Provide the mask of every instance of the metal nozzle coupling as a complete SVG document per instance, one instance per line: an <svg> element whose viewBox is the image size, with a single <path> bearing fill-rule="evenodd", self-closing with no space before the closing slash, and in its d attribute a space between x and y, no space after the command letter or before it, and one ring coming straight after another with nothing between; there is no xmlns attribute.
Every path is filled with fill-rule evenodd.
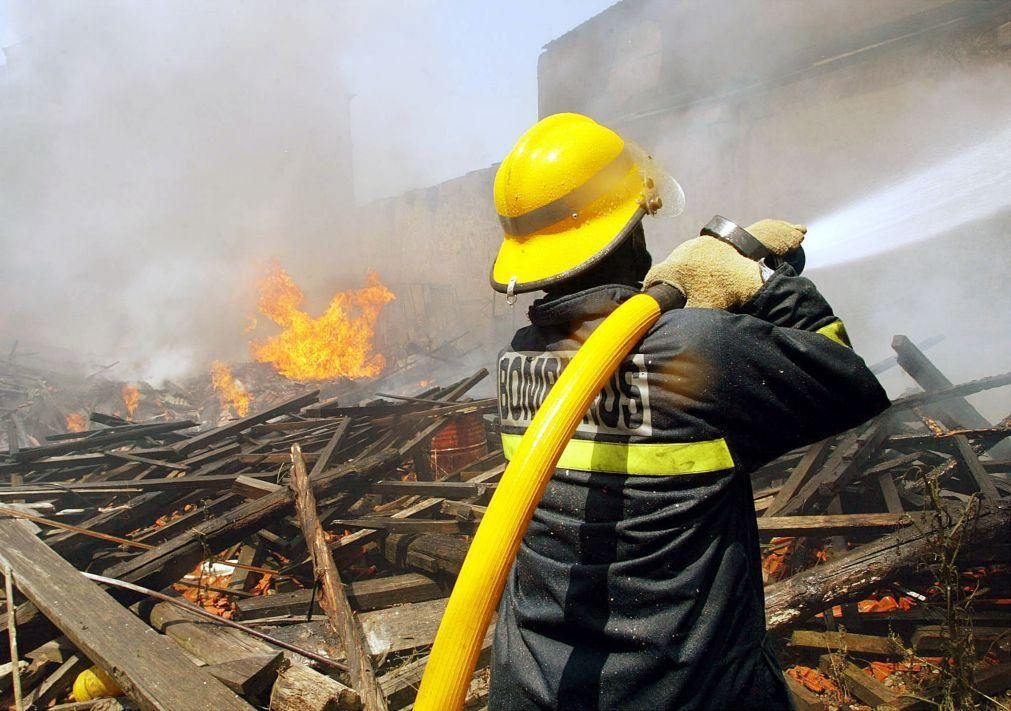
<svg viewBox="0 0 1011 711"><path fill-rule="evenodd" d="M806 263L806 257L802 246L783 256L776 255L749 232L732 221L720 215L715 215L701 230L700 235L714 237L732 246L742 255L755 261L764 260L765 264L772 269L777 269L783 262L789 264L798 275L802 272Z"/></svg>

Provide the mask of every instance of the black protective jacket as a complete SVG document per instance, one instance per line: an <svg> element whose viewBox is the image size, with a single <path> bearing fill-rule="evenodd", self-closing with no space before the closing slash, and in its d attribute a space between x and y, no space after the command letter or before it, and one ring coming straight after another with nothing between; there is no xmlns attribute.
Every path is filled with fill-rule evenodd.
<svg viewBox="0 0 1011 711"><path fill-rule="evenodd" d="M812 283L783 266L738 314L708 308L665 312L603 390L566 449L526 534L500 603L492 662L491 709L771 709L791 706L780 670L764 647L765 623L759 541L749 473L789 450L856 426L889 405L877 380L848 345L845 331ZM637 291L624 285L607 285L533 304L529 313L532 325L520 330L498 362L498 391L504 445L508 457L558 373L600 321Z"/></svg>

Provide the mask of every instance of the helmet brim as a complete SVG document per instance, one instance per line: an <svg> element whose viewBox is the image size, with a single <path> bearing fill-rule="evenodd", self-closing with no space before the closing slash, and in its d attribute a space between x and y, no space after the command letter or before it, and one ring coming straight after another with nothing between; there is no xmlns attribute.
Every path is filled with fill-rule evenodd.
<svg viewBox="0 0 1011 711"><path fill-rule="evenodd" d="M490 284L497 292L508 293L511 280L516 279L511 292L516 294L546 289L578 275L595 266L618 247L647 213L637 201L631 200L620 208L593 218L572 229L559 231L544 231L521 238L507 235L503 241L490 274Z"/></svg>

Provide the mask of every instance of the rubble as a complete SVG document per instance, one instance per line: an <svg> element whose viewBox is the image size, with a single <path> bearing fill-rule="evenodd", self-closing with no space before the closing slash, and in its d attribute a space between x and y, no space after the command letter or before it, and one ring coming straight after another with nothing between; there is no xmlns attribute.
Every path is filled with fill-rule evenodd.
<svg viewBox="0 0 1011 711"><path fill-rule="evenodd" d="M0 622L0 706L12 704L15 675L26 707L75 708L187 708L354 709L410 706L453 582L505 464L494 423L497 402L470 396L486 370L451 384L361 399L389 385L380 381L331 383L322 391L279 377L262 364L231 367L231 376L253 399L242 417L206 376L201 382L155 388L135 382L136 397L102 374L83 379L8 362L0 368L0 403L7 421L8 450L0 453L0 565L9 566L16 597L5 604L17 623ZM1011 383L1011 372L954 386L906 339L896 338L897 361L924 387L860 428L785 455L752 475L758 529L764 548L768 628L799 708L927 708L969 685L980 704L1011 687L1011 567L1008 563L1011 462L1000 454L1011 420L990 424L963 397ZM67 699L78 674L94 665L108 672L125 696L84 705ZM475 709L486 705L491 631L467 703Z"/></svg>

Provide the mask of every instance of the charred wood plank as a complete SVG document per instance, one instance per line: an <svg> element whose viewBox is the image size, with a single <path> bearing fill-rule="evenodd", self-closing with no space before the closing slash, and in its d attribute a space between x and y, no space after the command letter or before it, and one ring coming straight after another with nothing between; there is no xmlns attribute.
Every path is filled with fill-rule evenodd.
<svg viewBox="0 0 1011 711"><path fill-rule="evenodd" d="M892 579L921 565L933 550L936 531L929 521L921 527L908 527L852 550L847 555L769 586L765 589L767 628L771 631L785 629L816 613L852 599L881 582ZM1011 510L984 508L971 522L973 547L985 546L1005 541L1011 533Z"/></svg>
<svg viewBox="0 0 1011 711"><path fill-rule="evenodd" d="M184 476L146 479L127 482L48 482L44 485L25 485L14 487L0 487L0 499L9 500L17 497L34 498L59 498L61 494L92 495L111 495L159 491L226 490L232 487L238 475L232 474L203 476ZM262 475L244 475L248 478L261 479L273 478L274 475L260 474Z"/></svg>
<svg viewBox="0 0 1011 711"><path fill-rule="evenodd" d="M329 677L322 676L301 665L294 665L280 673L272 689L269 706L269 711L356 711L362 707L358 696L352 689Z"/></svg>
<svg viewBox="0 0 1011 711"><path fill-rule="evenodd" d="M812 472L816 471L825 461L829 453L831 445L835 438L831 437L811 445L804 454L799 463L794 467L786 481L780 488L772 502L764 512L765 517L775 516L783 510Z"/></svg>
<svg viewBox="0 0 1011 711"><path fill-rule="evenodd" d="M238 695L252 699L258 699L271 687L285 662L284 653L276 652L271 654L259 655L211 665L206 668L209 673Z"/></svg>
<svg viewBox="0 0 1011 711"><path fill-rule="evenodd" d="M979 488L984 498L992 502L1001 497L991 475L985 470L971 444L966 436L960 435L955 438L959 457Z"/></svg>
<svg viewBox="0 0 1011 711"><path fill-rule="evenodd" d="M446 594L439 585L429 577L416 573L407 573L383 578L374 578L351 582L346 587L349 601L354 609L359 612L378 609L398 604L421 602L442 597ZM242 619L256 619L284 615L302 615L307 613L312 590L299 590L288 593L254 597L238 601L237 606Z"/></svg>
<svg viewBox="0 0 1011 711"><path fill-rule="evenodd" d="M272 408L196 435L175 445L174 449L180 454L187 455L234 435L255 425L264 423L281 415L296 411L317 401L319 392L315 390L298 397L291 399Z"/></svg>
<svg viewBox="0 0 1011 711"><path fill-rule="evenodd" d="M358 519L335 519L332 524L343 527L368 529L402 533L441 533L445 534L464 533L473 533L475 526L470 525L466 522L456 519L401 519L389 517L370 517Z"/></svg>
<svg viewBox="0 0 1011 711"><path fill-rule="evenodd" d="M855 429L843 438L829 457L821 470L814 474L782 508L780 514L785 515L821 508L851 482L877 453L890 432L892 424L891 418L886 414L872 421L864 434Z"/></svg>
<svg viewBox="0 0 1011 711"><path fill-rule="evenodd" d="M904 655L904 648L893 637L853 633L846 631L841 631L836 633L806 630L793 630L789 642L792 647L799 647L832 651L844 648L850 653L865 654L881 656Z"/></svg>
<svg viewBox="0 0 1011 711"><path fill-rule="evenodd" d="M70 689L79 674L92 666L92 662L82 654L72 654L34 690L25 697L25 708L45 708L53 701Z"/></svg>
<svg viewBox="0 0 1011 711"><path fill-rule="evenodd" d="M759 531L771 536L825 536L850 535L862 533L873 533L892 530L912 524L916 517L907 514L875 513L873 514L837 514L797 516L765 517L758 519Z"/></svg>
<svg viewBox="0 0 1011 711"><path fill-rule="evenodd" d="M196 427L198 423L189 421L133 425L129 428L105 430L100 433L85 438L28 448L22 448L18 453L0 452L0 455L7 454L16 462L28 462L87 449L105 448L131 441Z"/></svg>
<svg viewBox="0 0 1011 711"><path fill-rule="evenodd" d="M321 603L332 628L339 638L346 656L353 687L358 694L366 711L386 711L386 703L373 669L367 641L349 602L328 542L318 516L315 498L299 445L294 444L291 451L292 471L291 486L295 501L295 509L309 548L316 577L320 582L322 595ZM332 452L344 430L339 430L327 448Z"/></svg>
<svg viewBox="0 0 1011 711"><path fill-rule="evenodd" d="M898 335L893 338L892 347L897 355L899 364L928 394L953 388L953 383L936 367L930 359L905 336ZM965 427L976 429L989 428L992 424L962 397L955 397L934 406L940 414L950 420ZM1011 443L1002 443L995 446L995 456L1004 457L1011 456Z"/></svg>
<svg viewBox="0 0 1011 711"><path fill-rule="evenodd" d="M963 398L970 395L987 390L1005 386L1011 384L1011 371L1001 374L985 377L948 388L931 392L918 393L899 398L892 402L891 411L898 412L933 403L944 402L953 398Z"/></svg>
<svg viewBox="0 0 1011 711"><path fill-rule="evenodd" d="M827 655L821 655L819 666L823 673L833 675L837 673L841 675L847 687L857 699L874 708L882 706L899 711L918 711L934 706L930 702L910 696L897 694L894 690L880 682L840 655Z"/></svg>
<svg viewBox="0 0 1011 711"><path fill-rule="evenodd" d="M248 710L252 708L208 674L192 664L181 651L169 645L153 630L138 619L95 584L89 581L25 528L22 522L6 518L0 520L0 559L14 570L17 585L21 592L49 617L84 654L109 674L123 690L145 710L206 708Z"/></svg>
<svg viewBox="0 0 1011 711"><path fill-rule="evenodd" d="M159 589L180 578L206 556L207 550L217 551L234 544L255 533L268 521L289 511L293 502L291 492L285 489L255 500L248 501L167 541L131 560L116 566L108 571L109 576ZM313 487L321 496L339 487L380 475L395 467L399 460L399 455L386 452L343 465L326 473L313 483Z"/></svg>
<svg viewBox="0 0 1011 711"><path fill-rule="evenodd" d="M465 499L473 497L481 497L493 492L498 485L494 483L484 483L445 481L434 482L430 481L381 481L369 485L366 489L367 493L381 494L393 496L416 495L449 499Z"/></svg>

